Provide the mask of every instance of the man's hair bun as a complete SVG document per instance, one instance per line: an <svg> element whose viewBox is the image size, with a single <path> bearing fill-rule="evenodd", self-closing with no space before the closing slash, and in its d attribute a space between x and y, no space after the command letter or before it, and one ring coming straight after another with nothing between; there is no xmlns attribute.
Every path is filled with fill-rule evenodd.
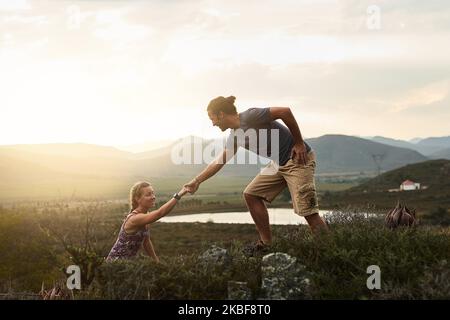
<svg viewBox="0 0 450 320"><path fill-rule="evenodd" d="M226 97L220 96L210 101L207 108L208 112L213 112L214 114L218 114L219 112L223 112L226 114L237 114L237 111L234 103L237 97L231 96Z"/></svg>
<svg viewBox="0 0 450 320"><path fill-rule="evenodd" d="M229 96L226 98L231 104L235 104L234 103L236 99L237 98L233 96Z"/></svg>

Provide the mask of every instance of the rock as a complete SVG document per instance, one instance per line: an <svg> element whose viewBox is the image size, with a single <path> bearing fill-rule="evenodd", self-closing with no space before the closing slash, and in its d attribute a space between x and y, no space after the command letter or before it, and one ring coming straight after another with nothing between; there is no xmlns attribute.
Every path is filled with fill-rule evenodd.
<svg viewBox="0 0 450 320"><path fill-rule="evenodd" d="M229 281L228 282L228 299L231 300L251 300L252 298L251 290L247 287L247 282Z"/></svg>
<svg viewBox="0 0 450 320"><path fill-rule="evenodd" d="M230 261L230 257L226 249L218 247L219 246L212 245L211 247L199 256L200 264L201 265L225 266Z"/></svg>
<svg viewBox="0 0 450 320"><path fill-rule="evenodd" d="M295 257L292 257L284 253L277 252L269 254L263 257L262 262L262 286L261 288L264 293L263 299L279 300L294 299L305 299L310 298L310 279L305 266L300 264Z"/></svg>

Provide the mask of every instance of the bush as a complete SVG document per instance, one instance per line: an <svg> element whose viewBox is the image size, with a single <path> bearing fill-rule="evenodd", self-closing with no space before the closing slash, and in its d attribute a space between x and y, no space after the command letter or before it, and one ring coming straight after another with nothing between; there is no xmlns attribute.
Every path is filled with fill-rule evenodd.
<svg viewBox="0 0 450 320"><path fill-rule="evenodd" d="M241 250L238 244L231 250L233 258L227 265L202 265L196 255L171 257L162 263L158 264L147 258L142 258L131 260L120 260L102 265L99 269L95 280L90 289L82 294L81 298L122 299L218 299L227 299L228 280L246 281L256 297L258 293L260 282L260 260L253 258L246 258L239 253Z"/></svg>
<svg viewBox="0 0 450 320"><path fill-rule="evenodd" d="M55 213L45 204L46 213L40 210L25 211L20 207L0 210L0 290L11 292L8 287L16 291L39 292L43 280L47 288L63 275L62 269L70 263L80 264L89 276L84 282L81 292L76 293L78 298L101 299L227 299L228 281L245 281L255 298L260 296L261 276L261 258L248 258L242 255L242 242L254 238L254 225L214 224L169 224L159 223L152 226L152 233L157 239L156 244L162 263L158 265L148 258L104 264L97 268L96 261L107 254L113 243L123 217L116 207L107 208L57 209ZM373 207L353 208L346 208L327 217L331 229L330 233L313 236L307 226L271 226L274 233L272 252L283 252L296 257L310 275L312 299L450 299L450 228L433 225L420 225L414 228L402 227L392 231L384 227L384 215L368 215L360 212L373 212ZM214 243L222 241L219 245L228 249L230 257L225 265L200 265L198 256ZM371 265L378 265L381 270L381 290L370 290L366 288L367 268ZM93 278L91 286L85 286Z"/></svg>
<svg viewBox="0 0 450 320"><path fill-rule="evenodd" d="M30 217L26 217L22 214L15 213L7 215L0 215L0 290L3 292L11 289L18 290L28 290L35 291L40 289L43 282L52 282L62 275L61 271L56 268L57 262L57 257L52 249L52 242L39 227L36 221Z"/></svg>
<svg viewBox="0 0 450 320"><path fill-rule="evenodd" d="M386 299L409 298L420 299L424 297L431 298L445 296L450 297L450 289L448 283L440 291L436 291L436 281L431 270L440 269L445 269L448 275L449 269L448 265L441 267L442 261L450 259L450 238L448 232L436 228L424 227L414 229L402 227L394 231L384 228L384 216L376 216L364 219L363 215L348 212L335 215L330 234L323 234L318 237L314 237L302 227L294 234L285 235L276 245L275 250L284 252L297 257L313 274L312 279L315 299L364 299L369 298L376 299L381 298ZM381 290L369 290L366 286L366 281L369 275L366 271L369 265L378 265L381 270Z"/></svg>
<svg viewBox="0 0 450 320"><path fill-rule="evenodd" d="M394 231L384 228L384 216L375 215L368 218L356 212L343 212L334 214L330 224L332 232L314 237L306 227L294 229L276 228L272 252L284 252L297 258L311 276L312 299L429 299L450 298L450 268L446 261L450 260L450 235L447 229L432 227L406 228L402 227ZM259 296L261 281L260 258L247 258L242 255L240 242L234 242L230 250L230 264L222 266L201 267L196 255L187 256L181 255L168 258L161 264L152 263L148 258L104 264L100 269L91 291L84 293L87 298L121 299L227 299L227 284L230 280L247 282L254 298ZM381 270L381 290L370 290L366 287L367 269L369 265L378 265Z"/></svg>
<svg viewBox="0 0 450 320"><path fill-rule="evenodd" d="M442 207L439 207L427 215L424 215L423 218L424 222L434 225L438 225L446 227L450 226L450 214L447 209L446 209Z"/></svg>

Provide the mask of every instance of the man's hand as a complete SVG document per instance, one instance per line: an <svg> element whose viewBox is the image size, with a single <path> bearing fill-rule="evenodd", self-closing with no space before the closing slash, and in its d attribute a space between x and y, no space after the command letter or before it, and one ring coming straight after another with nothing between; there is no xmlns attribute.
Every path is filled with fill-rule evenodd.
<svg viewBox="0 0 450 320"><path fill-rule="evenodd" d="M303 143L298 143L294 145L291 151L291 158L293 161L293 162L297 164L306 165L307 159L307 152L305 144L302 142Z"/></svg>
<svg viewBox="0 0 450 320"><path fill-rule="evenodd" d="M187 188L183 186L182 188L178 193L179 196L181 197L185 195L185 194L189 192L188 188Z"/></svg>
<svg viewBox="0 0 450 320"><path fill-rule="evenodd" d="M184 185L184 189L185 187L189 193L194 194L198 189L200 185L200 182L195 178L188 183Z"/></svg>

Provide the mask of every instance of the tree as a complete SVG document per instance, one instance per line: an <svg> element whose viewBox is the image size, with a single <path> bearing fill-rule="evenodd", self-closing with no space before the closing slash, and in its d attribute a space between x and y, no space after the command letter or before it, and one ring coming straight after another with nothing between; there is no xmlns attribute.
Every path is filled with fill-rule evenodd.
<svg viewBox="0 0 450 320"><path fill-rule="evenodd" d="M80 211L78 217L67 218L71 215L57 214L42 220L40 224L42 229L50 236L60 243L69 256L72 263L80 267L81 273L81 282L83 287L89 286L93 280L97 269L103 263L107 250L111 245L111 235L115 235L113 229L108 227L105 223L101 223L95 215L96 210L93 208L87 208Z"/></svg>

